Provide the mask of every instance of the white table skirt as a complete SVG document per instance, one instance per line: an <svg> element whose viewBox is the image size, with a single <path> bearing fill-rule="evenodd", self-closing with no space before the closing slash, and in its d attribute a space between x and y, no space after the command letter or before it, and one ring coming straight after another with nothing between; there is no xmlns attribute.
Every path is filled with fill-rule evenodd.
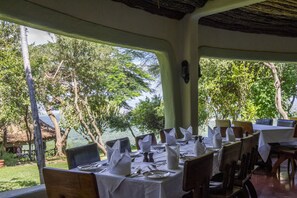
<svg viewBox="0 0 297 198"><path fill-rule="evenodd" d="M260 155L264 162L266 162L269 156L270 150L271 149L268 143L276 143L289 142L296 141L297 139L293 137L294 131L294 127L287 127L273 126L265 125L253 124L253 129L255 132L258 131L260 132L258 147L258 151Z"/></svg>

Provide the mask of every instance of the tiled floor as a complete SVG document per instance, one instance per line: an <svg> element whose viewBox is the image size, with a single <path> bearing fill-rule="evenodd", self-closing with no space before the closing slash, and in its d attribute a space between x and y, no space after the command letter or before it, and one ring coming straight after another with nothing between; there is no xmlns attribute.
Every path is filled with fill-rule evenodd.
<svg viewBox="0 0 297 198"><path fill-rule="evenodd" d="M255 174L252 177L252 182L254 186L255 187L259 198L297 198L297 177L295 173L295 183L290 179L289 179L287 171L287 162L284 162L281 167L281 171L280 176L273 176L266 171L262 169L257 170Z"/></svg>

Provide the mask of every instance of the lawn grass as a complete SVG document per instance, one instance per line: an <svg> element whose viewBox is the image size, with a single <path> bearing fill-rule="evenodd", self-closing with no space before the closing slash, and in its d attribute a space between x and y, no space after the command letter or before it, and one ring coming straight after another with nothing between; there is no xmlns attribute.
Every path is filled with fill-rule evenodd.
<svg viewBox="0 0 297 198"><path fill-rule="evenodd" d="M0 192L17 189L22 188L24 188L34 186L40 184L39 177L38 169L36 163L31 163L29 164L14 166L0 168ZM67 169L67 162L64 160L58 160L53 161L48 161L45 166L59 168L63 169Z"/></svg>

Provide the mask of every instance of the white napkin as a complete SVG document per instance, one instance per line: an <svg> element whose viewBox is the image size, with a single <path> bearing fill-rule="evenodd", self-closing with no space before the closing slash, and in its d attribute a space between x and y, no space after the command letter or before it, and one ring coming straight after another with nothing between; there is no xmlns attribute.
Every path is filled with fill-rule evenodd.
<svg viewBox="0 0 297 198"><path fill-rule="evenodd" d="M180 146L181 145L171 146L167 145L169 144L165 144L167 156L167 168L170 169L178 169L179 165Z"/></svg>
<svg viewBox="0 0 297 198"><path fill-rule="evenodd" d="M215 134L215 132L209 125L208 128L208 139L212 139L213 135Z"/></svg>
<svg viewBox="0 0 297 198"><path fill-rule="evenodd" d="M144 138L139 140L138 143L140 148L142 152L150 152L150 148L152 143L152 136L150 135L146 135Z"/></svg>
<svg viewBox="0 0 297 198"><path fill-rule="evenodd" d="M185 128L180 127L180 130L184 136L183 139L184 141L188 141L192 139L192 126L189 126L188 129L183 129Z"/></svg>
<svg viewBox="0 0 297 198"><path fill-rule="evenodd" d="M113 174L120 175L129 175L131 172L131 158L128 151L126 149L125 153L120 154L120 149L116 149L114 150L109 163L109 172Z"/></svg>
<svg viewBox="0 0 297 198"><path fill-rule="evenodd" d="M108 162L109 162L114 151L115 150L117 149L120 150L120 140L117 140L112 147L110 147L107 145L106 144L107 156Z"/></svg>
<svg viewBox="0 0 297 198"><path fill-rule="evenodd" d="M226 140L230 142L235 142L235 136L234 132L232 128L228 127L226 130Z"/></svg>
<svg viewBox="0 0 297 198"><path fill-rule="evenodd" d="M199 142L198 139L195 143L194 148L194 153L196 157L197 155L197 157L202 155L205 154L206 150L206 147L203 142Z"/></svg>
<svg viewBox="0 0 297 198"><path fill-rule="evenodd" d="M222 146L222 137L220 131L221 130L216 130L220 127L216 128L215 133L213 136L213 147L216 148L221 148Z"/></svg>
<svg viewBox="0 0 297 198"><path fill-rule="evenodd" d="M174 145L176 145L176 131L174 127L169 133L164 132L166 138L166 142L169 146Z"/></svg>

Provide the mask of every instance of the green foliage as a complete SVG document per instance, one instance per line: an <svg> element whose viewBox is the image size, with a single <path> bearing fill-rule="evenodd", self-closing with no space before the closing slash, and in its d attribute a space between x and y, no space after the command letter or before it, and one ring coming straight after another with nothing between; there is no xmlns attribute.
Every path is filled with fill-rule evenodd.
<svg viewBox="0 0 297 198"><path fill-rule="evenodd" d="M132 109L131 116L131 123L136 126L142 131L158 132L160 129L164 128L164 124L165 120L164 115L164 107L163 102L162 102L160 97L156 96L155 96L150 99L151 98L146 98L145 100L141 100L133 110Z"/></svg>
<svg viewBox="0 0 297 198"><path fill-rule="evenodd" d="M18 160L16 155L12 153L6 152L5 151L2 155L2 159L6 160L5 161L5 165L8 166L15 166L17 164Z"/></svg>
<svg viewBox="0 0 297 198"><path fill-rule="evenodd" d="M13 122L16 123L20 121L26 110L29 103L28 94L22 63L20 47L19 38L19 30L18 26L7 22L0 21L0 86L0 121L2 125L9 124Z"/></svg>
<svg viewBox="0 0 297 198"><path fill-rule="evenodd" d="M201 66L202 76L199 81L199 118L206 121L207 117L214 117L223 119L228 118L245 120L249 120L253 121L257 118L274 118L279 116L275 104L275 93L274 80L271 71L260 62L235 61L212 59L201 59ZM296 96L297 72L297 67L295 64L287 63L276 63L278 75L281 81L282 89L283 105L289 112L292 106L292 101ZM206 116L205 112L210 113Z"/></svg>

